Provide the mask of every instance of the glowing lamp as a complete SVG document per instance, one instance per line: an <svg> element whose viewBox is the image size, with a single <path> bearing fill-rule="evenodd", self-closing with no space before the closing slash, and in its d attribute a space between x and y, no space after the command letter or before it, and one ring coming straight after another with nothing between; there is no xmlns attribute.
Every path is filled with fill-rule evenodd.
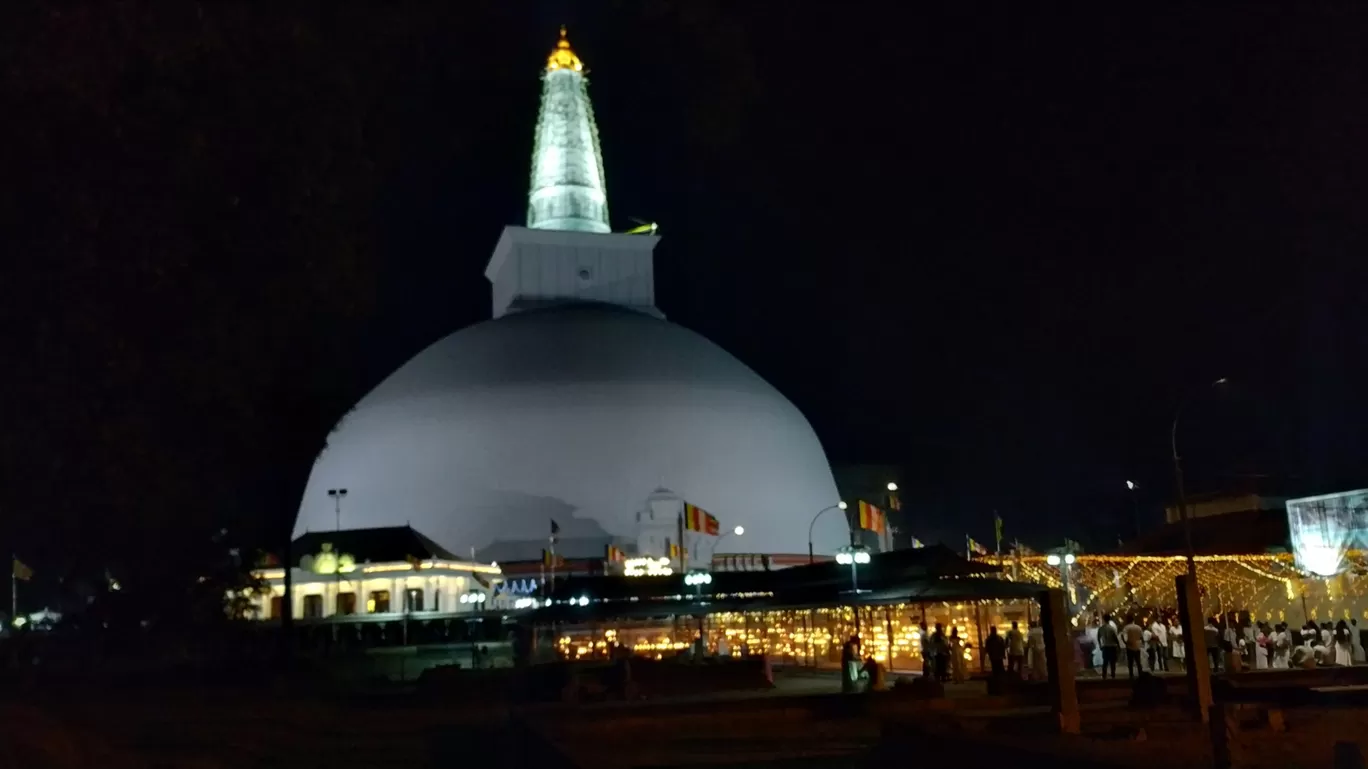
<svg viewBox="0 0 1368 769"><path fill-rule="evenodd" d="M1059 555L1055 554L1051 554L1047 556L1047 564L1051 566L1059 566L1061 563L1061 559Z"/></svg>

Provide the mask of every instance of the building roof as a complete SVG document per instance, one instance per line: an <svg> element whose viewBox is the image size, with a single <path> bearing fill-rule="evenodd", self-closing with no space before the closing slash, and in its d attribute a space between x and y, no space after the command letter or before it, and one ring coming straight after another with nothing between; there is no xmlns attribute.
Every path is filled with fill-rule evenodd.
<svg viewBox="0 0 1368 769"><path fill-rule="evenodd" d="M1201 555L1246 554L1287 550L1289 542L1289 535L1286 510L1281 509L1267 509L1236 512L1213 516L1191 518L1193 546L1195 553ZM1124 543L1123 550L1126 554L1149 555L1180 555L1186 553L1183 522L1165 523L1134 541Z"/></svg>
<svg viewBox="0 0 1368 769"><path fill-rule="evenodd" d="M334 551L352 555L356 563L381 563L405 561L410 558L452 560L465 560L447 550L428 537L409 526L400 526L306 533L293 541L293 556L296 562L305 555L315 555L321 551L324 543L329 544Z"/></svg>
<svg viewBox="0 0 1368 769"><path fill-rule="evenodd" d="M553 595L560 601L585 596L593 602L585 606L558 604L532 612L531 621L583 621L613 617L640 617L687 613L793 609L858 603L879 605L923 601L974 600L988 598L1034 598L1042 586L983 577L1000 569L989 564L968 561L942 545L872 555L870 563L858 566L860 593L852 593L851 567L829 561L775 571L737 572L712 572L712 582L700 592L707 600L700 602L696 588L685 585L683 574L660 577L573 577L557 582Z"/></svg>

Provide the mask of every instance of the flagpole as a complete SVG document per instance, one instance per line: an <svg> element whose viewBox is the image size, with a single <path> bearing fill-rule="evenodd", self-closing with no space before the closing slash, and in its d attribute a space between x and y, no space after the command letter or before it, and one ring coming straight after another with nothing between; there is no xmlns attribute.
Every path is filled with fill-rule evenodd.
<svg viewBox="0 0 1368 769"><path fill-rule="evenodd" d="M17 556L12 553L11 564L11 603L10 624L11 628L15 626L15 622L18 616L17 609Z"/></svg>

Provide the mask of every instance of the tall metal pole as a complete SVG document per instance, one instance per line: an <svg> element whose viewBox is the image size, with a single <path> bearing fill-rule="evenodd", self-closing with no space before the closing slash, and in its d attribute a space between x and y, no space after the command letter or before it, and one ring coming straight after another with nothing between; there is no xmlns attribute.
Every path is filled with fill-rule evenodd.
<svg viewBox="0 0 1368 769"><path fill-rule="evenodd" d="M1187 398L1178 405L1171 427L1171 447L1178 506L1183 525L1188 574L1193 584L1196 584L1197 577L1195 562L1195 552L1192 539L1192 525L1190 512L1186 502L1183 471L1177 445L1177 431L1183 408L1187 401ZM1212 382L1209 387L1215 388L1226 383L1227 379L1223 377Z"/></svg>
<svg viewBox="0 0 1368 769"><path fill-rule="evenodd" d="M845 502L840 502L835 505L828 506L817 513L810 522L808 543L809 549L809 564L814 563L815 559L813 541L813 532L816 521L824 514L834 509L846 510ZM849 522L847 519L847 525L849 528ZM852 536L852 544L853 542L853 534Z"/></svg>
<svg viewBox="0 0 1368 769"><path fill-rule="evenodd" d="M1187 573L1191 580L1196 581L1195 552L1192 537L1192 526L1190 514L1186 503L1184 478L1176 441L1178 422L1181 411L1180 406L1180 413L1175 415L1171 429L1171 438L1172 458L1176 490L1176 497L1183 528L1187 569Z"/></svg>

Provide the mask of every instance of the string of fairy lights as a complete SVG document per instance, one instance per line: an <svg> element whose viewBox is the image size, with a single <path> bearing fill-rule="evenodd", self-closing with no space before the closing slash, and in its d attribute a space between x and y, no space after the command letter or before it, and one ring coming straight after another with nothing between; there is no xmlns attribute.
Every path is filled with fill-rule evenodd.
<svg viewBox="0 0 1368 769"><path fill-rule="evenodd" d="M1214 614L1226 611L1248 612L1255 620L1278 622L1322 621L1357 618L1368 619L1368 580L1360 577L1368 572L1368 553L1353 550L1347 555L1349 568L1335 577L1321 577L1298 568L1292 554L1201 555L1194 558L1205 613ZM1176 607L1175 577L1187 572L1185 556L1102 555L1077 555L1070 569L1070 599L1078 619L1095 613L1122 612L1140 607L1164 610ZM1048 564L1045 556L1024 556L1002 562L1007 576L1060 589L1064 584L1062 567Z"/></svg>

